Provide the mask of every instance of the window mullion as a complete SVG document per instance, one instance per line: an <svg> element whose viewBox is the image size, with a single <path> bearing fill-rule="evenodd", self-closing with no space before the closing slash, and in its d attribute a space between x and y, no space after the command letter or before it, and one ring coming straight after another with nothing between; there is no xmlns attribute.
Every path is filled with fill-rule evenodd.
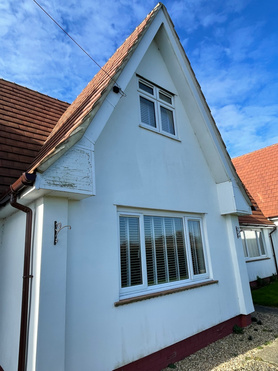
<svg viewBox="0 0 278 371"><path fill-rule="evenodd" d="M191 248L189 236L188 222L187 218L184 218L184 228L185 244L187 260L188 268L188 273L189 279L191 279L192 280L194 275L193 272L193 266L191 254Z"/></svg>

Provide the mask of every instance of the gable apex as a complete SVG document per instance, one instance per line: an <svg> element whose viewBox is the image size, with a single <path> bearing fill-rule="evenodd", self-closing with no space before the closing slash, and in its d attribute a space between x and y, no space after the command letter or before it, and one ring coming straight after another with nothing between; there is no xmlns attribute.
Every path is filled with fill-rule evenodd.
<svg viewBox="0 0 278 371"><path fill-rule="evenodd" d="M113 55L89 83L69 107L59 120L35 159L28 170L31 173L41 166L46 159L58 153L58 158L64 153L63 149L57 152L57 147L62 145L66 150L78 141L83 135L86 129L110 91L114 85L117 85L117 79L137 47L141 39L152 22L159 10L165 6L159 2L156 7L151 11L143 21L131 34L117 50ZM79 134L71 141L71 136L77 133ZM67 143L66 147L62 143ZM77 129L82 126L81 130ZM54 162L57 158L55 156Z"/></svg>

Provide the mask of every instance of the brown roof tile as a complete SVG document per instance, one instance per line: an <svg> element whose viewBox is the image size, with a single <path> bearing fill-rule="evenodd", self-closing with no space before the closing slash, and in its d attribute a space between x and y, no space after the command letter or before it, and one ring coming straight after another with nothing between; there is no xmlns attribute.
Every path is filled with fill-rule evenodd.
<svg viewBox="0 0 278 371"><path fill-rule="evenodd" d="M69 105L69 104L50 97L8 81L0 79L0 127L1 131L0 140L0 193L5 192L10 185L29 167L54 127L58 120Z"/></svg>
<svg viewBox="0 0 278 371"><path fill-rule="evenodd" d="M247 154L233 159L233 163L239 176L247 189L254 199L265 216L269 218L278 216L278 143L271 146Z"/></svg>

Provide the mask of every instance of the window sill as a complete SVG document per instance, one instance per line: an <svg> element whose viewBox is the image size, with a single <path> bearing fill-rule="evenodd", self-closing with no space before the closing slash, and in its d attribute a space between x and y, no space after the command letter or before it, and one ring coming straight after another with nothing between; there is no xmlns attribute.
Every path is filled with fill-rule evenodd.
<svg viewBox="0 0 278 371"><path fill-rule="evenodd" d="M190 285L176 288L158 292L154 293L147 294L131 298L123 299L116 302L114 304L115 307L137 302L149 299L167 295L175 293L181 292L192 289L218 283L218 280L212 280L208 281L199 283L195 283Z"/></svg>
<svg viewBox="0 0 278 371"><path fill-rule="evenodd" d="M163 136L176 141L179 142L181 142L181 140L176 137L160 131L155 128L152 128L152 126L145 125L141 123L140 125L139 123L139 127L147 130L152 132Z"/></svg>
<svg viewBox="0 0 278 371"><path fill-rule="evenodd" d="M259 261L266 260L270 260L270 258L268 257L256 257L258 258L250 259L246 260L246 263L249 263Z"/></svg>

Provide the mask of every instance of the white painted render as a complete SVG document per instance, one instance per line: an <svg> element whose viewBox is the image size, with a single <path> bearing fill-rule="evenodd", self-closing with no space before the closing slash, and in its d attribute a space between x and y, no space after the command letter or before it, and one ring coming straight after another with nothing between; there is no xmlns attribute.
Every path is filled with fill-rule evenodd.
<svg viewBox="0 0 278 371"><path fill-rule="evenodd" d="M38 181L49 190L48 196L38 199L34 207L36 212L33 233L33 279L31 303L31 321L29 343L28 371L60 370L107 371L136 360L238 315L252 313L253 307L241 241L237 238L235 228L238 224L237 213L248 213L249 206L240 189L237 189L234 176L216 132L209 126L207 109L202 106L202 98L196 97L195 84L182 71L184 62L177 58L168 57L169 43L164 45L161 41L174 36L161 31L154 42L149 45L161 20L161 14L154 21L120 78L125 85L125 97L120 98L113 93L109 95L81 140L69 152L40 175ZM210 279L219 283L116 307L114 303L119 301L120 283L118 212L119 207L127 210L142 211L146 209L158 213L177 213L200 216L203 220L204 236ZM137 74L174 93L175 119L178 137L173 139L140 126L140 115ZM25 225L22 214L16 213L4 222L3 242L0 248L0 274L5 283L0 279L1 295L9 298L9 290L15 288L18 301L21 278L22 256L18 263L13 258L22 254L23 246L10 231L17 226L22 236ZM74 170L78 161L78 150L92 142L92 168L80 160L79 174L86 175L95 196L75 201L74 193L86 193L76 180L76 174L68 171L71 165ZM1 315L0 330L12 338L0 347L0 358L5 370L16 371L16 363L8 357L16 353L16 347L7 352L7 348L17 340L17 334L8 335ZM71 227L60 232L57 245L53 244L54 220ZM16 303L14 313L9 315L5 304L3 318L11 322L19 316L21 306ZM227 202L229 207L225 208L222 190L217 184L230 182ZM5 271L6 263L18 272L10 282L11 271ZM30 193L41 195L38 184ZM65 184L59 174L67 174L68 178ZM72 181L76 182L74 192L69 189ZM177 55L179 51L177 46L173 46ZM10 251L8 247L13 241L14 245ZM175 75L176 63L179 69ZM54 184L58 178L59 184Z"/></svg>
<svg viewBox="0 0 278 371"><path fill-rule="evenodd" d="M71 194L71 198L77 197L76 193L80 198L94 195L95 182L94 177L94 157L93 146L90 142L87 146L76 145L75 147L70 149L51 166L51 168L46 170L42 176L38 173L35 185L37 189L45 189L49 191L64 192Z"/></svg>

